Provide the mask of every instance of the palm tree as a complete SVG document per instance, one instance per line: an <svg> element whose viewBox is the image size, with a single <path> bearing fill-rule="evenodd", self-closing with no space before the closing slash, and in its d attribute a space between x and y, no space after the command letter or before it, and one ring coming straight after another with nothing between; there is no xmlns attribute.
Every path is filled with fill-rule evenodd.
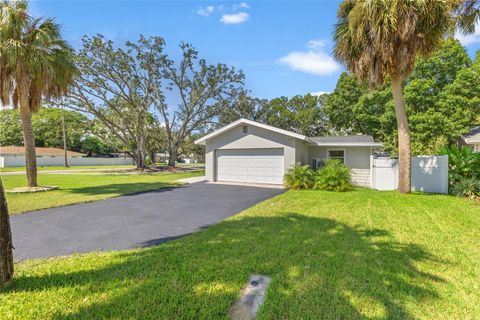
<svg viewBox="0 0 480 320"><path fill-rule="evenodd" d="M475 32L475 27L478 22L480 22L480 0L465 0L462 4L457 11L458 19L458 25L461 30L464 34L470 34Z"/></svg>
<svg viewBox="0 0 480 320"><path fill-rule="evenodd" d="M0 177L0 287L4 286L9 284L13 276L14 269L13 260L13 253L12 238L7 204L4 191L3 184Z"/></svg>
<svg viewBox="0 0 480 320"><path fill-rule="evenodd" d="M32 113L40 109L42 99L47 99L63 95L72 79L75 70L72 57L72 50L61 37L59 27L51 18L33 18L27 11L27 1L11 1L1 0L0 5L0 102L4 105L11 105L15 108L19 108L22 122L26 160L26 169L29 187L37 187L37 174L35 144L31 121Z"/></svg>
<svg viewBox="0 0 480 320"><path fill-rule="evenodd" d="M350 71L358 77L368 81L373 87L384 85L387 78L390 78L398 129L399 165L399 181L398 190L403 193L409 193L411 189L411 166L410 135L407 114L405 109L402 88L402 83L412 71L417 56L427 56L437 47L451 27L453 20L452 12L456 7L458 0L410 0L401 1L379 0L346 0L339 7L334 35L336 43L334 51L336 58L345 64Z"/></svg>

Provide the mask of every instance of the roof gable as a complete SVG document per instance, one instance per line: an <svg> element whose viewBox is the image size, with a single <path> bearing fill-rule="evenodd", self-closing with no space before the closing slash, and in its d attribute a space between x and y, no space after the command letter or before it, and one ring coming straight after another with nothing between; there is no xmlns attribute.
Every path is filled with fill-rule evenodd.
<svg viewBox="0 0 480 320"><path fill-rule="evenodd" d="M384 144L375 141L372 136L366 135L336 136L330 136L314 137L310 138L303 135L286 130L267 125L254 121L242 118L199 138L195 142L195 144L206 144L207 140L219 135L237 126L245 124L255 126L301 140L307 141L313 145L326 146L363 146L380 147Z"/></svg>
<svg viewBox="0 0 480 320"><path fill-rule="evenodd" d="M237 126L245 124L255 126L261 128L291 137L302 140L307 140L308 138L306 136L292 132L282 129L267 125L254 121L242 118L229 124L202 137L196 140L194 144L205 144L207 140L219 135Z"/></svg>

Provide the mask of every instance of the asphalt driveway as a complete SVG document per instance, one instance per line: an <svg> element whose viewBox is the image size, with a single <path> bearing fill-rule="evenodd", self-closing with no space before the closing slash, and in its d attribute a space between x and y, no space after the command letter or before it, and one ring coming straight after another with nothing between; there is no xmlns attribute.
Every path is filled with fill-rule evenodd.
<svg viewBox="0 0 480 320"><path fill-rule="evenodd" d="M94 251L119 250L154 245L186 235L231 216L255 204L284 192L285 190L259 187L212 184L200 182L176 188L120 197L106 200L32 212L11 217L12 230L15 250L14 257L16 261L32 258L39 258Z"/></svg>

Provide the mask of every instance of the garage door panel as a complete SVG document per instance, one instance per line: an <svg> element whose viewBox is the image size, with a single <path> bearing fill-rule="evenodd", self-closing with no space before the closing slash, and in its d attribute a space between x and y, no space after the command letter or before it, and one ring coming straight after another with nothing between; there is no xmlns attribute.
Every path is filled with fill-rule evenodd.
<svg viewBox="0 0 480 320"><path fill-rule="evenodd" d="M283 149L244 149L242 150L216 150L217 181L224 181L259 183L280 184L283 182L284 166L284 160Z"/></svg>

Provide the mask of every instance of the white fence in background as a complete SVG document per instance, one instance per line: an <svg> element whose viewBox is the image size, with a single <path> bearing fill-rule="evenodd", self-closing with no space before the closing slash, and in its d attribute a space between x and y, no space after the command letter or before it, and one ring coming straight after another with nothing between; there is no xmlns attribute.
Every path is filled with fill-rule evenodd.
<svg viewBox="0 0 480 320"><path fill-rule="evenodd" d="M107 166L126 165L130 165L134 164L134 163L132 158L98 158L76 157L68 157L68 166ZM4 156L0 158L0 168L14 167L18 167L25 166L25 156ZM37 166L64 166L64 156L37 156Z"/></svg>
<svg viewBox="0 0 480 320"><path fill-rule="evenodd" d="M412 191L417 191L433 193L439 193L448 194L448 156L418 156L412 157L411 164L412 168L411 172L412 186ZM371 183L371 188L379 190L395 190L398 185L398 160L385 157L376 158L371 155L371 170L372 174Z"/></svg>

